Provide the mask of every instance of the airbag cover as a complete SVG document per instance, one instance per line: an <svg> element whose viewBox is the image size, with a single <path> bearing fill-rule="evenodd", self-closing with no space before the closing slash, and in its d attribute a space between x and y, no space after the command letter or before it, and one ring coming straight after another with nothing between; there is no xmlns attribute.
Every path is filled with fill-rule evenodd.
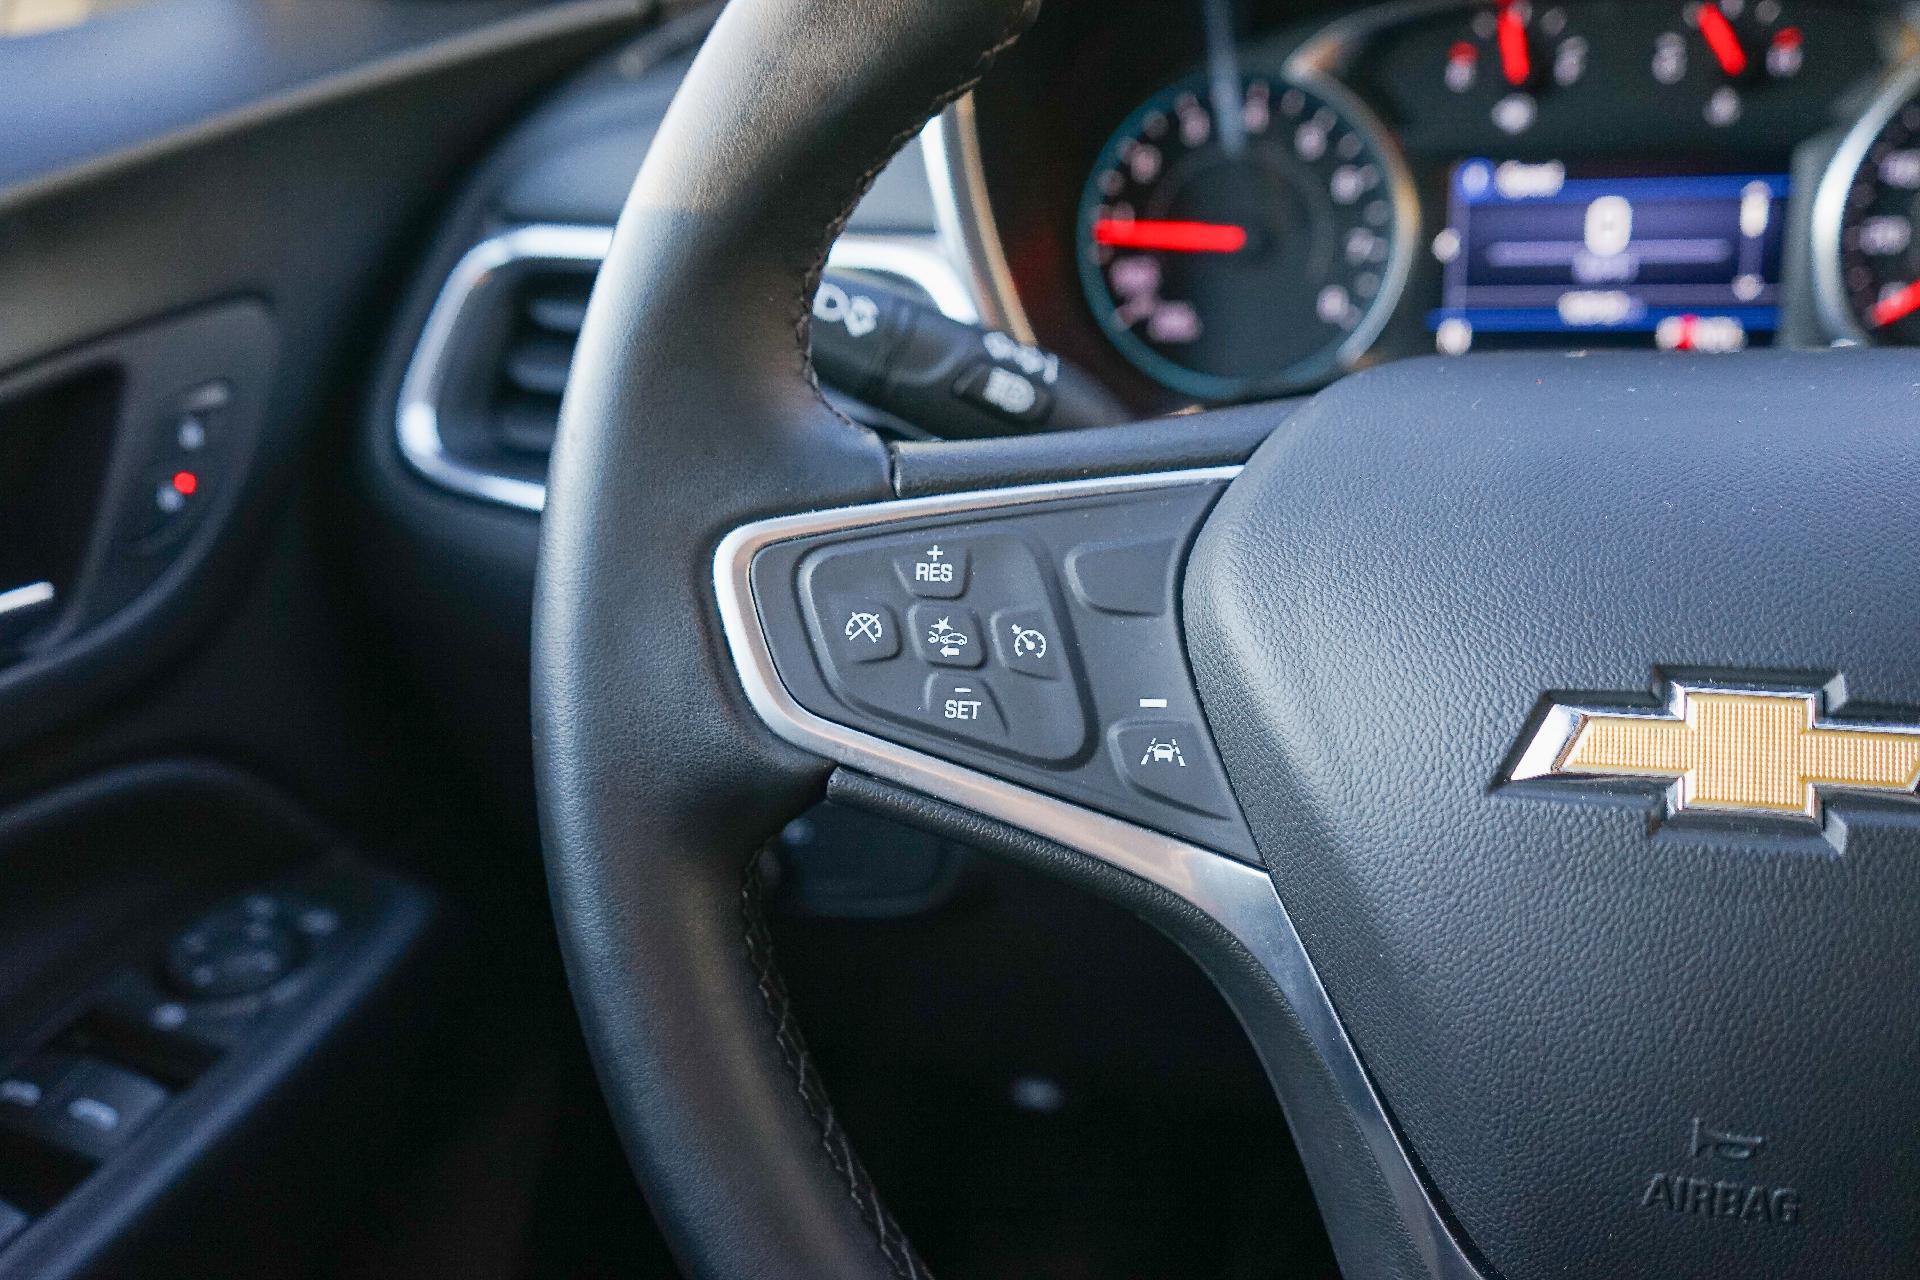
<svg viewBox="0 0 1920 1280"><path fill-rule="evenodd" d="M1285 904L1409 1147L1468 1242L1498 1276L1911 1275L1920 1245L1920 814L1908 799L1833 801L1827 834L1766 821L1666 822L1657 787L1502 785L1513 752L1549 694L1654 700L1661 680L1675 674L1825 683L1837 714L1920 720L1920 359L1878 351L1705 357L1549 355L1414 361L1350 378L1319 396L1263 447L1208 521L1188 568L1183 605L1196 674L1234 785Z"/></svg>

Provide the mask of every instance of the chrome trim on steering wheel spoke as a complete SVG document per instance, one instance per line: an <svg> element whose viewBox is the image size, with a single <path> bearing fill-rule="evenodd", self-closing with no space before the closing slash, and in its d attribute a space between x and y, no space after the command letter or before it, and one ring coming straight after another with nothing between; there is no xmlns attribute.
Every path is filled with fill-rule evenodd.
<svg viewBox="0 0 1920 1280"><path fill-rule="evenodd" d="M1430 1275L1439 1280L1479 1280L1480 1274L1459 1247L1410 1161L1267 872L1195 845L897 744L822 717L800 705L781 680L754 600L750 569L757 553L772 544L805 536L870 528L896 522L1097 495L1233 479L1241 468L1233 466L1100 479L1068 481L893 501L773 518L736 528L721 541L714 558L714 589L726 640L748 700L775 735L821 757L1039 835L1145 880L1181 897L1217 922L1248 951L1275 982L1327 1067L1361 1132Z"/></svg>

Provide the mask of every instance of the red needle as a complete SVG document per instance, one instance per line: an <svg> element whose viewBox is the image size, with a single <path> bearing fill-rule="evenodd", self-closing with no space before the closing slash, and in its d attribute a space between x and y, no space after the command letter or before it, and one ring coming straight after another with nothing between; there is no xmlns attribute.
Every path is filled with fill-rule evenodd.
<svg viewBox="0 0 1920 1280"><path fill-rule="evenodd" d="M1703 4L1698 12L1699 27L1709 47L1724 73L1730 77L1738 77L1747 70L1748 60L1730 21L1715 4Z"/></svg>
<svg viewBox="0 0 1920 1280"><path fill-rule="evenodd" d="M1906 285L1899 290L1880 299L1870 310L1869 317L1876 327L1882 327L1899 320L1920 309L1920 279Z"/></svg>
<svg viewBox="0 0 1920 1280"><path fill-rule="evenodd" d="M1497 38L1503 73L1509 84L1516 86L1526 83L1531 74L1531 65L1524 24L1513 0L1500 0L1497 21Z"/></svg>
<svg viewBox="0 0 1920 1280"><path fill-rule="evenodd" d="M1244 248L1248 239L1247 229L1237 225L1187 221L1103 218L1096 221L1093 230L1095 243L1122 248L1179 252L1212 253L1232 253Z"/></svg>

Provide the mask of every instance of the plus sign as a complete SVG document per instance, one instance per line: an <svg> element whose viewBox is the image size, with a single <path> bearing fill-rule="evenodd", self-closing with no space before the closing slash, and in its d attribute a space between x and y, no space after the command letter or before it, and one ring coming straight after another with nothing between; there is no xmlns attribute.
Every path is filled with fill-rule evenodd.
<svg viewBox="0 0 1920 1280"><path fill-rule="evenodd" d="M930 548L926 558L937 561L942 558L943 553L937 544Z"/></svg>

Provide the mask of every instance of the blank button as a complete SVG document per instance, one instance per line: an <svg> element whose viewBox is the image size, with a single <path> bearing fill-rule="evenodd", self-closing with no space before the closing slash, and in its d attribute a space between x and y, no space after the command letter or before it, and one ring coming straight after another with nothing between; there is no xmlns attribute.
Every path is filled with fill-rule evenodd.
<svg viewBox="0 0 1920 1280"><path fill-rule="evenodd" d="M1172 539L1091 543L1074 549L1066 558L1067 577L1076 595L1090 607L1106 613L1137 616L1157 616L1167 611L1175 549Z"/></svg>

